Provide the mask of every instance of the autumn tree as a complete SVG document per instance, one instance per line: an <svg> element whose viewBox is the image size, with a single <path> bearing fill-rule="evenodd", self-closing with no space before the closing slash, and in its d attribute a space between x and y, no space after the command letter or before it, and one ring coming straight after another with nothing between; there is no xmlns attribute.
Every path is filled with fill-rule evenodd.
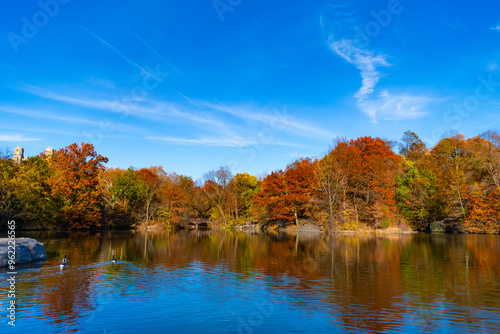
<svg viewBox="0 0 500 334"><path fill-rule="evenodd" d="M383 221L387 221L395 217L396 209L394 196L395 190L395 175L400 172L401 158L392 151L390 143L378 138L362 137L357 139L346 142L338 143L334 150L341 162L347 176L347 195L350 205L354 207L356 221L360 219L372 226L378 226Z"/></svg>
<svg viewBox="0 0 500 334"><path fill-rule="evenodd" d="M129 209L127 200L123 197L118 197L115 188L116 183L119 178L124 177L127 172L128 171L120 168L107 168L99 174L99 182L101 189L101 195L104 204L103 215L103 222L105 222L107 227L112 228L130 228L134 222L134 215Z"/></svg>
<svg viewBox="0 0 500 334"><path fill-rule="evenodd" d="M120 200L112 190L114 185L116 181L119 177L124 175L128 171L118 168L107 168L99 174L99 182L101 189L101 194L106 206L113 210L118 207L123 206L123 203L120 203Z"/></svg>
<svg viewBox="0 0 500 334"><path fill-rule="evenodd" d="M161 167L151 167L149 168L143 168L137 171L140 178L146 184L144 196L144 212L146 226L148 226L150 217L154 217L155 209L157 208L152 205L158 198L157 196L162 186L162 184L165 178L165 173Z"/></svg>
<svg viewBox="0 0 500 334"><path fill-rule="evenodd" d="M442 139L431 149L431 155L433 172L436 176L438 181L438 191L443 201L447 202L451 211L448 213L458 216L462 216L465 211L464 194L468 192L466 177L470 155L467 149L467 142L463 134L458 134L450 137Z"/></svg>
<svg viewBox="0 0 500 334"><path fill-rule="evenodd" d="M210 211L212 207L212 199L206 195L206 188L196 183L192 182L192 185L186 193L187 195L188 216L199 219L206 219L210 218Z"/></svg>
<svg viewBox="0 0 500 334"><path fill-rule="evenodd" d="M294 219L297 226L299 225L299 218L310 218L312 213L312 206L311 202L313 189L314 177L313 165L310 159L300 159L289 165L287 167L285 171L285 179L286 193L285 197L289 211L293 214Z"/></svg>
<svg viewBox="0 0 500 334"><path fill-rule="evenodd" d="M294 222L298 226L300 218L307 218L311 217L312 209L311 201L312 197L314 178L314 174L312 162L308 159L301 159L287 166L285 171L279 170L270 174L261 182L260 192L253 198L257 205L264 209L270 221Z"/></svg>
<svg viewBox="0 0 500 334"><path fill-rule="evenodd" d="M411 131L406 131L403 136L400 146L400 152L403 156L402 171L402 175L396 175L396 195L397 205L401 214L405 217L407 222L415 229L419 230L426 229L431 222L444 218L446 204L437 194L437 178L433 171L430 159L430 151L415 133Z"/></svg>
<svg viewBox="0 0 500 334"><path fill-rule="evenodd" d="M498 132L490 130L478 136L468 139L466 149L471 157L472 167L476 181L482 182L487 186L496 187L500 187L500 135Z"/></svg>
<svg viewBox="0 0 500 334"><path fill-rule="evenodd" d="M400 154L404 156L407 160L415 162L420 162L428 151L426 146L417 135L417 134L411 131L406 131L403 136L399 145L400 150Z"/></svg>
<svg viewBox="0 0 500 334"><path fill-rule="evenodd" d="M87 228L100 225L102 203L98 178L99 172L103 170L103 165L108 159L96 153L92 144L82 142L80 146L75 143L56 151L50 161L51 168L54 168L54 172L49 181L51 188L51 194L58 203L60 209L58 213L58 220L64 222L65 226L72 228Z"/></svg>
<svg viewBox="0 0 500 334"><path fill-rule="evenodd" d="M173 224L179 224L187 210L187 197L189 196L188 189L192 186L187 181L185 177L172 173L169 174L165 174L162 180L162 185L158 193L160 205L157 212L158 219L163 222L168 228Z"/></svg>
<svg viewBox="0 0 500 334"><path fill-rule="evenodd" d="M320 202L327 203L328 210L330 229L333 230L335 223L335 217L334 210L345 210L345 197L347 189L347 171L342 165L342 161L333 149L329 154L314 163L315 189Z"/></svg>
<svg viewBox="0 0 500 334"><path fill-rule="evenodd" d="M226 226L229 223L228 219L231 193L230 184L232 177L231 172L227 166L203 174L204 184L203 190L205 195L215 207L223 222Z"/></svg>
<svg viewBox="0 0 500 334"><path fill-rule="evenodd" d="M273 172L265 177L261 182L260 186L260 190L253 198L254 203L260 208L261 208L267 219L271 221L283 221L288 222L292 219L286 198L287 190L286 182L284 173L281 169Z"/></svg>
<svg viewBox="0 0 500 334"><path fill-rule="evenodd" d="M481 135L468 139L466 149L469 155L469 170L467 182L469 191L465 196L466 200L466 210L464 228L467 232L474 233L500 233L500 135L495 131L487 131Z"/></svg>

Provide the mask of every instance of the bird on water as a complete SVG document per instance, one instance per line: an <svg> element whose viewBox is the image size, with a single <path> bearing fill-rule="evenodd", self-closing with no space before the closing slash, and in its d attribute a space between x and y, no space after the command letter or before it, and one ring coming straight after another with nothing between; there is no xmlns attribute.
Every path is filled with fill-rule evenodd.
<svg viewBox="0 0 500 334"><path fill-rule="evenodd" d="M68 259L67 259L66 255L65 255L62 261L62 264L60 264L60 268L64 268L67 264L68 263Z"/></svg>
<svg viewBox="0 0 500 334"><path fill-rule="evenodd" d="M117 262L115 259L115 258L114 254L111 262L113 263L113 264Z"/></svg>

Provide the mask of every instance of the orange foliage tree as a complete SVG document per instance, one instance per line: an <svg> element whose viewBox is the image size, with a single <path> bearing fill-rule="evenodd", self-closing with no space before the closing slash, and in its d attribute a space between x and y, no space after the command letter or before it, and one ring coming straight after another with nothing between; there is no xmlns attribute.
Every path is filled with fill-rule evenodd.
<svg viewBox="0 0 500 334"><path fill-rule="evenodd" d="M473 193L467 196L468 201L469 200L465 222L463 223L464 230L470 233L500 233L500 187L496 187L492 192L486 192L483 186L477 186Z"/></svg>
<svg viewBox="0 0 500 334"><path fill-rule="evenodd" d="M157 218L167 226L171 226L171 224L177 224L181 222L183 215L186 211L187 193L183 183L183 177L174 173L166 174L163 178L162 186L159 191L159 195L160 207L157 211Z"/></svg>
<svg viewBox="0 0 500 334"><path fill-rule="evenodd" d="M147 186L145 190L144 199L144 214L146 226L148 226L150 217L154 216L156 207L151 206L157 198L157 196L162 186L162 179L160 179L165 177L165 173L161 167L150 167L149 169L143 168L137 171L137 173L141 180L145 182Z"/></svg>
<svg viewBox="0 0 500 334"><path fill-rule="evenodd" d="M58 220L62 223L62 227L77 228L88 228L92 226L100 226L101 211L102 207L101 191L98 178L99 172L103 170L103 165L108 159L96 153L92 144L82 142L80 146L75 143L70 145L55 152L54 156L50 160L50 165L54 168L54 172L49 181L51 188L51 194L59 204Z"/></svg>
<svg viewBox="0 0 500 334"><path fill-rule="evenodd" d="M466 148L470 157L468 181L470 191L465 195L466 201L466 211L464 225L463 223L464 230L470 233L496 233L500 232L500 136L497 132L489 131L479 136L468 139Z"/></svg>

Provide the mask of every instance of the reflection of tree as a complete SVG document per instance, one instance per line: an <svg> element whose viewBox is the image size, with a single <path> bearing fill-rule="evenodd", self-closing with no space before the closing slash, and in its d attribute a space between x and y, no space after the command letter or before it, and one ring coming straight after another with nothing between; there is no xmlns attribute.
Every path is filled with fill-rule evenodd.
<svg viewBox="0 0 500 334"><path fill-rule="evenodd" d="M433 323L439 319L445 319L451 316L446 309L438 312L429 312L429 308L436 304L446 304L456 305L453 309L453 315L454 321L459 321L470 326L480 326L484 319L479 319L475 311L484 307L498 308L500 304L497 299L487 298L492 291L499 291L500 268L498 264L498 254L500 243L499 237L464 235L432 235L420 237L416 236L403 252L401 269L403 276L404 291L413 297L413 301L409 304L415 309L420 322L428 322ZM422 304L428 309L424 312L420 311ZM491 290L493 286L495 290Z"/></svg>
<svg viewBox="0 0 500 334"><path fill-rule="evenodd" d="M198 281L197 274L228 275L251 286L258 280L263 281L270 296L284 299L289 306L306 314L317 311L330 313L333 321L340 321L347 330L376 332L405 330L407 325L420 328L433 328L439 319L450 316L435 306L445 304L454 305L455 321L469 327L482 323L474 311L486 307L499 309L500 301L490 297L500 290L500 267L498 263L500 240L497 236L431 235L384 235L368 234L346 235L302 235L275 233L250 233L230 231L206 231L194 230L171 233L153 233L121 232L57 234L53 232L32 235L45 244L49 259L54 264L66 253L71 262L67 270L40 277L40 290L21 286L21 288L40 294L45 313L54 323L65 317L75 324L82 313L95 310L97 296L93 291L110 296L130 297L130 286L148 287L146 292L154 296L167 283L171 289L184 289L191 292L190 280ZM210 281L212 285L203 287L211 291L224 288L224 280ZM113 266L108 262L114 254L120 264Z"/></svg>
<svg viewBox="0 0 500 334"><path fill-rule="evenodd" d="M75 271L69 269L62 272L55 277L52 275L48 275L42 278L41 282L44 287L44 291L42 295L42 302L45 306L43 312L52 323L57 324L64 323L71 326L76 324L80 314L84 311L92 308L91 298L94 294L90 288L91 277L90 273L81 272L75 273Z"/></svg>

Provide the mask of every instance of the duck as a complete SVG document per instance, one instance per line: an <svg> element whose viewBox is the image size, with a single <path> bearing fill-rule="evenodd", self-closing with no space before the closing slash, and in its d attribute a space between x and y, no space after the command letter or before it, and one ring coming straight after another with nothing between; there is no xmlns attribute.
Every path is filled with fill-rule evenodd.
<svg viewBox="0 0 500 334"><path fill-rule="evenodd" d="M114 264L118 261L116 259L115 261L115 257L114 254L111 262Z"/></svg>
<svg viewBox="0 0 500 334"><path fill-rule="evenodd" d="M62 261L62 264L60 264L60 268L65 268L67 266L68 260L66 256L67 255L65 255Z"/></svg>

